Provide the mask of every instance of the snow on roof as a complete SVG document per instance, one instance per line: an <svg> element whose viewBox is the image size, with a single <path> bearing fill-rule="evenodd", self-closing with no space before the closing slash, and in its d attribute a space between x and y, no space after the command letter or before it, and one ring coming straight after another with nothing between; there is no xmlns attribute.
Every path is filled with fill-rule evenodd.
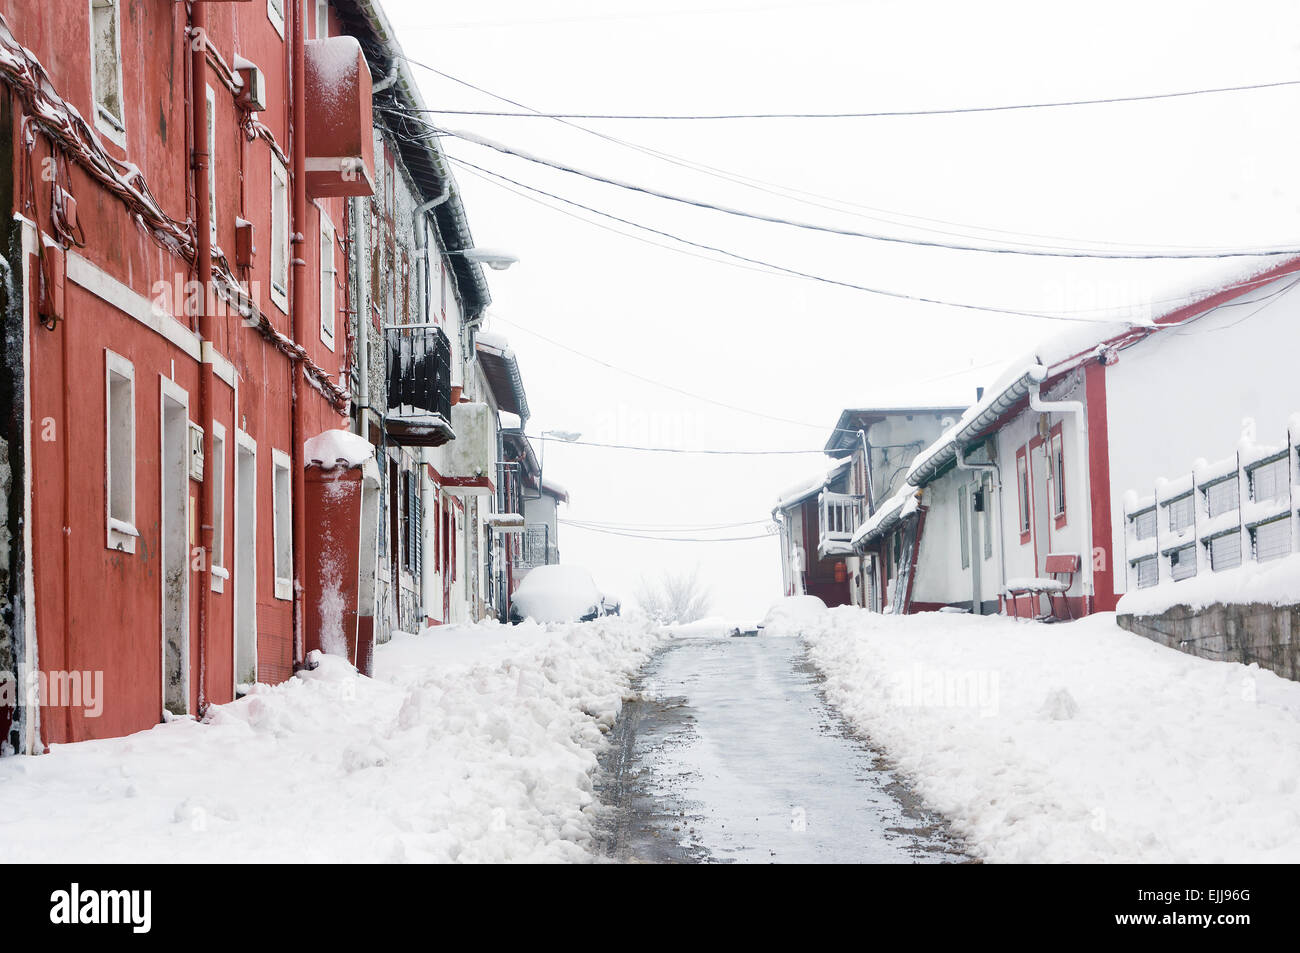
<svg viewBox="0 0 1300 953"><path fill-rule="evenodd" d="M549 478L544 477L541 481L541 491L546 494L554 497L560 502L568 503L570 498L569 491L559 483Z"/></svg>
<svg viewBox="0 0 1300 953"><path fill-rule="evenodd" d="M307 466L317 465L327 469L336 466L355 468L361 466L373 456L374 448L365 437L340 429L330 429L307 440L304 444L304 455Z"/></svg>
<svg viewBox="0 0 1300 953"><path fill-rule="evenodd" d="M506 336L497 332L483 330L479 330L475 336L476 345L492 348L502 352L503 354L512 353Z"/></svg>
<svg viewBox="0 0 1300 953"><path fill-rule="evenodd" d="M774 509L784 509L795 504L820 491L836 476L851 464L851 458L845 458L815 477L803 480L786 488L778 497Z"/></svg>
<svg viewBox="0 0 1300 953"><path fill-rule="evenodd" d="M519 415L511 412L502 410L499 414L500 428L508 430L521 430L523 425Z"/></svg>
<svg viewBox="0 0 1300 953"><path fill-rule="evenodd" d="M874 515L860 525L851 538L851 545L854 549L883 535L896 524L916 512L919 506L918 490L915 486L905 485L876 510Z"/></svg>

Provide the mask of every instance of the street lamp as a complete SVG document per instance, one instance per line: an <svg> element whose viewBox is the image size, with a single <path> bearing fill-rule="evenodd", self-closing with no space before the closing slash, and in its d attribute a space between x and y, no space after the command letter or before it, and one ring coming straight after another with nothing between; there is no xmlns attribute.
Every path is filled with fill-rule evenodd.
<svg viewBox="0 0 1300 953"><path fill-rule="evenodd" d="M508 268L519 260L516 256L500 250L476 247L459 250L448 250L445 254L457 254L463 256L466 260L486 265L493 270L502 271Z"/></svg>

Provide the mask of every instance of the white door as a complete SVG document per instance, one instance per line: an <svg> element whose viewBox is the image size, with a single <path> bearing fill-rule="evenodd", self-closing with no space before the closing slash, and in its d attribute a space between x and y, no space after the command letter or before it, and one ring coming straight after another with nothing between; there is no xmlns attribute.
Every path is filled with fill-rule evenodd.
<svg viewBox="0 0 1300 953"><path fill-rule="evenodd" d="M160 417L161 421L161 509L162 697L164 710L176 715L188 714L190 709L189 634L189 449L188 394L172 381L161 377Z"/></svg>
<svg viewBox="0 0 1300 953"><path fill-rule="evenodd" d="M246 434L241 431L236 433L235 486L234 608L235 612L234 673L237 694L245 692L257 679L257 551L256 506L257 490L256 443Z"/></svg>

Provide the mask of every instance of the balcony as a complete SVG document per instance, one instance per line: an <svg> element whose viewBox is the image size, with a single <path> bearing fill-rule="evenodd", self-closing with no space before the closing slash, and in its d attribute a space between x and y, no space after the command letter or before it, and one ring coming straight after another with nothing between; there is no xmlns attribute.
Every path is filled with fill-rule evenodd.
<svg viewBox="0 0 1300 953"><path fill-rule="evenodd" d="M820 557L852 554L851 538L861 521L862 496L824 491L818 496L819 535L818 552Z"/></svg>
<svg viewBox="0 0 1300 953"><path fill-rule="evenodd" d="M521 573L541 565L559 563L558 549L550 535L550 525L543 523L527 524L522 540L520 556L515 563L517 570Z"/></svg>
<svg viewBox="0 0 1300 953"><path fill-rule="evenodd" d="M389 438L399 445L414 446L440 446L455 438L451 423L450 382L450 342L440 326L426 325L390 326L385 329L387 364L387 411L385 417L385 428Z"/></svg>

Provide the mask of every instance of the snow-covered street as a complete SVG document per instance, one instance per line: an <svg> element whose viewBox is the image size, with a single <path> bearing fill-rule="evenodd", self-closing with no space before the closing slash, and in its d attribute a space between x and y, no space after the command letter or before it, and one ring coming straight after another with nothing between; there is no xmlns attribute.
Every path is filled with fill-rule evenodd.
<svg viewBox="0 0 1300 953"><path fill-rule="evenodd" d="M616 728L616 745L603 760L607 769L598 790L612 810L604 838L611 853L620 859L756 863L908 863L965 861L942 820L930 814L881 762L880 757L846 729L817 692L818 682L798 638L730 637L723 633L678 639L663 648L647 668L639 698L629 703Z"/></svg>
<svg viewBox="0 0 1300 953"><path fill-rule="evenodd" d="M995 862L1295 862L1300 859L1300 685L1254 666L1197 659L1121 630L1110 613L1065 625L1042 625L948 613L930 613L900 618L841 607L800 623L813 662L826 676L825 693L855 727L882 747L928 805L944 814L978 857Z"/></svg>
<svg viewBox="0 0 1300 953"><path fill-rule="evenodd" d="M320 656L318 668L277 686L257 686L252 695L213 710L205 723L180 720L123 738L55 746L47 757L0 759L0 857L7 862L415 862L580 861L590 857L592 786L597 751L632 676L662 637L645 626L610 618L594 624L508 627L496 624L430 630L396 638L377 652L377 678L361 678L343 659Z"/></svg>

